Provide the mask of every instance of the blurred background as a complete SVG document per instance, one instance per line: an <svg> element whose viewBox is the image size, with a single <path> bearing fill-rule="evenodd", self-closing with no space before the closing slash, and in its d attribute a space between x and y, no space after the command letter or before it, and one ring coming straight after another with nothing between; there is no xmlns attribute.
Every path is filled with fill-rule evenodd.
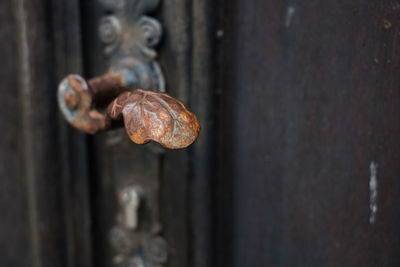
<svg viewBox="0 0 400 267"><path fill-rule="evenodd" d="M122 128L90 136L73 129L60 115L56 97L58 82L70 72L89 78L102 74L110 67L111 56L105 54L98 30L100 19L115 12L110 6L121 8L128 1L140 6L152 0L0 0L0 130L0 267L143 266L197 267L314 266L400 266L400 2L393 0L371 1L323 0L163 0L148 15L159 20L163 29L163 36L157 48L157 60L163 72L168 93L183 100L198 116L203 129L196 143L184 150L170 151L151 144L142 146L131 143ZM138 229L128 229L120 222L129 208L121 204L120 193L131 185L152 188L152 199L142 195Z"/></svg>

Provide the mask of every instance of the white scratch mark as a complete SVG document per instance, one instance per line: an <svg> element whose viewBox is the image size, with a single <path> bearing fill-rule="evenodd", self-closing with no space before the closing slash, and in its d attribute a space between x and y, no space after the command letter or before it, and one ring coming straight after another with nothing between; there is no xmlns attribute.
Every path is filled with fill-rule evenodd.
<svg viewBox="0 0 400 267"><path fill-rule="evenodd" d="M293 16L295 12L295 8L291 6L287 9L287 11L285 21L285 27L289 29L292 24Z"/></svg>
<svg viewBox="0 0 400 267"><path fill-rule="evenodd" d="M370 196L370 203L369 201L370 207L370 215L369 220L370 224L374 224L376 219L376 215L378 210L377 199L378 190L377 171L378 166L373 160L370 164L370 178L369 182Z"/></svg>

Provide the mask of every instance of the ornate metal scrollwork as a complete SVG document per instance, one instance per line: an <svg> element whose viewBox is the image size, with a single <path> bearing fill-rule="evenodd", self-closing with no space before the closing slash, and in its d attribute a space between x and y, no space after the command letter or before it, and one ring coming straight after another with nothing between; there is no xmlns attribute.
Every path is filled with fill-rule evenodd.
<svg viewBox="0 0 400 267"><path fill-rule="evenodd" d="M135 88L148 89L157 89L162 92L165 91L165 84L161 69L155 60L157 53L154 48L161 41L162 31L161 24L155 19L145 15L156 8L158 4L159 0L100 0L113 13L102 18L99 25L99 34L100 38L105 45L105 53L111 57L113 69L118 72L122 69L127 69L129 73L131 80L127 79L127 81L138 86Z"/></svg>

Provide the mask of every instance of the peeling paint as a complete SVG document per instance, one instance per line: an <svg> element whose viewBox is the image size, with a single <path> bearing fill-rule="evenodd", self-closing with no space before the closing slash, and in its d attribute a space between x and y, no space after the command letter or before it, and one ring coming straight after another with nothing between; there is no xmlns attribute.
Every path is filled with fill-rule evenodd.
<svg viewBox="0 0 400 267"><path fill-rule="evenodd" d="M370 177L369 182L370 198L369 202L370 210L370 215L369 220L370 224L374 224L376 220L376 215L378 210L377 197L378 193L378 189L377 172L378 166L373 160L370 164Z"/></svg>

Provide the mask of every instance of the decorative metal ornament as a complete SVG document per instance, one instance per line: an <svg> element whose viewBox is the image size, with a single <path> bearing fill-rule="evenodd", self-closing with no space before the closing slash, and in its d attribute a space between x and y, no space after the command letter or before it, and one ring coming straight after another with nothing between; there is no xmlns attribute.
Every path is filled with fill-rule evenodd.
<svg viewBox="0 0 400 267"><path fill-rule="evenodd" d="M69 75L60 83L58 91L58 99L60 108L65 118L71 125L80 130L91 134L110 129L122 124L122 120L128 134L132 141L139 144L155 141L164 147L172 149L185 148L195 141L200 130L200 126L196 117L182 102L162 92L165 92L165 83L161 69L155 59L157 54L154 48L161 40L162 30L160 23L153 18L143 15L156 7L159 1L154 0L131 0L109 1L103 0L104 4L110 7L114 13L101 19L99 27L99 35L101 40L105 45L105 53L111 57L111 66L109 71L101 76L87 80L78 75ZM113 104L106 112L99 111L105 106ZM147 92L144 88L154 90ZM121 94L126 91L130 93ZM116 109L119 113L115 114Z"/></svg>
<svg viewBox="0 0 400 267"><path fill-rule="evenodd" d="M90 134L115 128L124 125L129 138L135 143L142 144L153 141L165 148L174 149L184 148L195 142L200 130L200 125L195 115L179 100L165 93L165 81L160 67L156 60L157 54L155 47L161 40L162 28L159 22L145 14L157 7L159 0L99 0L107 9L107 15L100 20L98 31L100 40L105 44L104 53L111 58L109 71L101 76L87 80L76 74L69 75L61 81L58 90L58 100L60 109L66 120L77 129ZM159 177L153 174L145 177L132 175L133 169L129 170L131 184L119 181L117 196L119 203L116 225L110 230L109 241L115 252L113 263L119 267L160 267L168 261L168 244L161 236L161 226L158 213ZM158 157L163 150L152 148L153 156ZM116 173L115 177L122 177L121 173ZM147 214L142 219L141 212Z"/></svg>

